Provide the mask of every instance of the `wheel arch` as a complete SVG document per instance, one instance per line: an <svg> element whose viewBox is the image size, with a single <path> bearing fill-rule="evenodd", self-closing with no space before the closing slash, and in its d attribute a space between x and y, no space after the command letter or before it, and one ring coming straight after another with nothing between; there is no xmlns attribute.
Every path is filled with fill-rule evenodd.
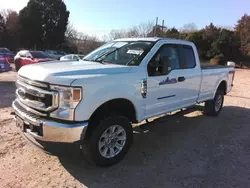
<svg viewBox="0 0 250 188"><path fill-rule="evenodd" d="M116 98L107 101L103 103L97 108L95 110L90 117L89 121L89 125L86 131L86 136L88 139L92 132L99 123L101 119L105 117L106 115L119 114L124 116L128 118L132 123L136 123L137 121L137 114L135 106L130 100L123 98Z"/></svg>
<svg viewBox="0 0 250 188"><path fill-rule="evenodd" d="M227 91L227 81L225 80L221 80L223 81L220 81L216 88L215 92L214 93L214 97L215 95L219 88L220 89L222 90L224 95L226 95Z"/></svg>

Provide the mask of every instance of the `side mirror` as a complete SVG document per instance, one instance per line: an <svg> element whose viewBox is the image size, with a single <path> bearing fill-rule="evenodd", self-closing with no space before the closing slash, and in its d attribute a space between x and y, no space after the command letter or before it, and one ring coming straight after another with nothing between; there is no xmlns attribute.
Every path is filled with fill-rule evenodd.
<svg viewBox="0 0 250 188"><path fill-rule="evenodd" d="M153 59L149 62L148 67L149 74L153 76L160 75L168 74L171 70L171 64L169 59L166 55L165 57L161 57L158 59Z"/></svg>

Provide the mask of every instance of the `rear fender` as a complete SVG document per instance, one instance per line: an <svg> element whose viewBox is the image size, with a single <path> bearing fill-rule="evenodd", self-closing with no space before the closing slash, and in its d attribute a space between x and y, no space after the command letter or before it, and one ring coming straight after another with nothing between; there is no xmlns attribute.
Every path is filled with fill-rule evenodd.
<svg viewBox="0 0 250 188"><path fill-rule="evenodd" d="M227 82L225 78L220 79L218 82L217 81L215 92L214 90L213 99L215 96L217 91L220 86L220 83L221 85L224 81L225 83L225 95L227 93L227 89L228 85L227 87Z"/></svg>

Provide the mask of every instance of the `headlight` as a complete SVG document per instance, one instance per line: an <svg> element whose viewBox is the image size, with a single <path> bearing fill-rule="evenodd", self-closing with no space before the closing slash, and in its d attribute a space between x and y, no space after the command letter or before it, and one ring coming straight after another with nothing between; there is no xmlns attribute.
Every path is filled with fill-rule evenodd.
<svg viewBox="0 0 250 188"><path fill-rule="evenodd" d="M75 109L81 100L82 98L82 89L79 87L69 87L53 85L50 85L51 90L55 90L59 92L59 106L57 110L53 111L50 115L52 117L67 120L74 120L74 117Z"/></svg>

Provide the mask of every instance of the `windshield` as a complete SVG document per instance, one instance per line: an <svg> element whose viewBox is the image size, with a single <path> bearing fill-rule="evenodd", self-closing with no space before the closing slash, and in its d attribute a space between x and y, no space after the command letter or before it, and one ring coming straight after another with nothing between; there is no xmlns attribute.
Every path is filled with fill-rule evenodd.
<svg viewBox="0 0 250 188"><path fill-rule="evenodd" d="M45 52L49 54L57 55L57 52L55 51L49 50Z"/></svg>
<svg viewBox="0 0 250 188"><path fill-rule="evenodd" d="M29 53L31 54L33 58L49 58L51 57L46 54L46 53L39 51L33 51Z"/></svg>
<svg viewBox="0 0 250 188"><path fill-rule="evenodd" d="M92 61L104 62L109 63L123 65L139 65L141 61L151 49L154 43L153 42L143 41L130 41L126 42L116 41L118 42L113 42L105 44L84 57L83 60Z"/></svg>
<svg viewBox="0 0 250 188"><path fill-rule="evenodd" d="M85 56L86 55L78 55L80 59L83 59Z"/></svg>

